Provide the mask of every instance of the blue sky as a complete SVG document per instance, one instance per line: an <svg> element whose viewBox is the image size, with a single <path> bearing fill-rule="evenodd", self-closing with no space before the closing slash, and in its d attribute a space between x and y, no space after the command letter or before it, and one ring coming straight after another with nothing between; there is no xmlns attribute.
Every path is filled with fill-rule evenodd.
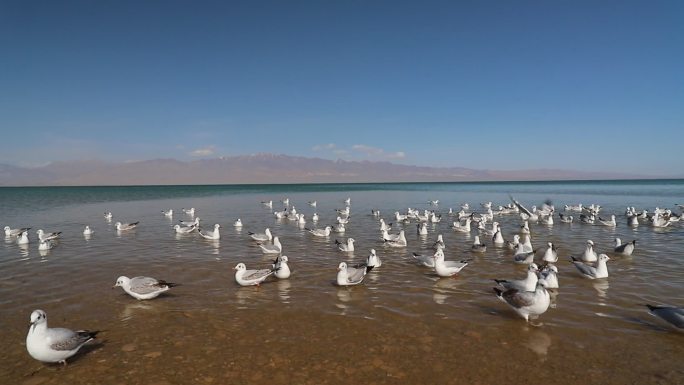
<svg viewBox="0 0 684 385"><path fill-rule="evenodd" d="M684 1L446 1L442 2L306 1L159 1L3 1L0 5L0 132L0 163L31 166L58 160L95 159L122 161L161 158L190 159L267 152L326 158L385 160L407 164L499 169L555 168L679 175L684 165L684 152L680 150L684 121Z"/></svg>

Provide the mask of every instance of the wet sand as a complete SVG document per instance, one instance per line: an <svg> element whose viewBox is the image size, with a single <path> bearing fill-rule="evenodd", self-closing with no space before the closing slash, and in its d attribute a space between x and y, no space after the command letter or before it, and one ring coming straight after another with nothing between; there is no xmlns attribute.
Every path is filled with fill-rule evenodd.
<svg viewBox="0 0 684 385"><path fill-rule="evenodd" d="M560 249L560 289L554 293L553 306L530 326L493 295L493 278L523 278L526 268L512 263L512 253L489 244L485 255L473 255L468 251L473 237L451 231L449 218L430 226L427 238L416 235L415 224L407 225L407 249L383 248L375 219L369 215L370 207L379 207L385 216L408 205L419 206L419 193L353 196L352 221L346 234L317 239L289 221L278 221L256 202L265 197L251 195L194 199L192 203L205 224L222 223L222 239L218 242L206 241L195 235L176 237L169 225L187 217L177 214L171 223L158 212L162 209L188 207L188 201L174 200L79 205L26 214L27 224L64 232L64 240L44 257L32 243L26 256L13 242L1 248L0 312L3 326L0 377L7 384L179 384L183 383L218 384L400 384L407 383L490 384L495 382L561 384L684 384L684 333L674 331L637 304L663 301L683 305L684 267L680 251L684 244L681 225L659 232L645 225L633 230L622 225L615 229L580 224L531 227L535 248L553 240ZM38 308L47 311L49 326L103 330L96 342L88 345L64 367L37 363L26 353L25 340L30 312ZM234 281L232 267L243 261L249 268L266 267L272 258L263 255L246 231L262 231L267 225L280 237L294 273L289 280L265 282L261 287L239 287ZM600 281L583 280L566 260L569 254L580 254L586 239L593 239L600 253L609 250L616 235L626 239L639 238L639 247L632 258L615 256L609 263L610 278ZM439 232L445 237L447 260L473 258L472 263L455 278L441 278L412 261L411 252L427 252ZM139 302L112 286L119 275L147 275L183 284L155 300ZM371 273L360 287L340 288L333 285L338 261L362 262L371 247L377 249L384 265ZM304 202L315 197L319 200L320 227L332 221L344 195L329 193L313 197L303 194L290 196L301 212L313 212ZM106 208L115 213L115 220L141 220L140 229L119 236L100 215ZM333 240L355 237L357 250L353 255L336 251ZM513 215L500 218L507 239L515 232L520 219ZM81 234L85 222L97 231L87 242ZM239 215L246 227L239 232L230 225ZM445 214L448 206L438 208Z"/></svg>

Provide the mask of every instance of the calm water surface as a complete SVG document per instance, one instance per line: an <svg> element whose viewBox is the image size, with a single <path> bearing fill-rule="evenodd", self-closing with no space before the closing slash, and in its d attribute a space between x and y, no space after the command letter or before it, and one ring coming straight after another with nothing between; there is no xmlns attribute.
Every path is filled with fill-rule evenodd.
<svg viewBox="0 0 684 385"><path fill-rule="evenodd" d="M203 383L214 384L480 383L615 384L684 384L684 333L674 331L644 310L643 302L684 306L684 223L659 231L646 224L633 229L626 226L623 214L625 206L650 209L684 203L684 181L588 182L301 185L29 188L0 188L0 225L32 227L30 247L22 249L11 238L0 245L0 319L2 326L0 382L18 384L108 383L149 384ZM509 192L528 207L550 198L559 209L565 204L601 204L605 215L615 214L620 225L614 229L580 224L532 225L532 238L535 249L553 241L560 249L560 289L554 293L552 307L530 326L493 295L493 278L524 278L525 267L513 263L511 251L490 244L485 255L470 255L471 235L453 232L445 212L467 201L476 212L480 202L508 203ZM103 329L97 344L90 344L63 369L34 361L25 350L25 338L32 309L45 309L51 327ZM267 267L270 262L246 232L262 232L267 226L280 238L294 274L289 280L265 282L261 287L238 287L231 270L239 261L251 268ZM408 245L405 249L384 248L371 208L379 209L386 219L408 207L426 209L430 199L439 199L443 222L429 226L429 236L417 236L414 224L406 225ZM610 252L615 237L639 242L632 258L612 256L609 279L593 281L581 278L566 258L582 252L587 239L593 239L599 252ZM352 197L352 218L346 233L317 239L292 222L277 220L259 201L273 199L276 210L285 196L308 218L307 228L332 224L345 198ZM119 275L147 275L183 284L154 301L138 301L111 287ZM473 258L472 263L455 278L439 278L430 270L413 263L411 252L428 253L438 234L444 234L447 260ZM362 262L373 247L384 262L359 287L339 288L333 285L339 261ZM180 219L190 219L180 208L193 206L207 228L218 222L222 225L221 241L206 241L197 235L177 236L170 227ZM38 228L64 233L58 246L41 256L35 234ZM513 215L497 218L508 240L517 232L520 217ZM333 241L354 237L357 251L351 255L337 251ZM141 221L137 230L117 235L113 222ZM89 240L81 234L86 224L96 231ZM113 211L114 219L110 224L101 216L104 211ZM231 226L238 216L245 223L242 231ZM176 212L171 221L159 212L171 208ZM315 225L309 220L315 210L322 219ZM317 199L316 210L305 203Z"/></svg>

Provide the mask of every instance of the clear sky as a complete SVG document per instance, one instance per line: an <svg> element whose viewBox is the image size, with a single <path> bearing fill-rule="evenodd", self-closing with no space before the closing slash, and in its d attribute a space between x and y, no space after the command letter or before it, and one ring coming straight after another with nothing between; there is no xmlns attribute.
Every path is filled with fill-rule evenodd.
<svg viewBox="0 0 684 385"><path fill-rule="evenodd" d="M37 165L56 160L95 159L122 161L161 158L191 159L266 152L326 158L386 160L405 164L500 169L552 168L680 175L684 169L684 1L307 1L60 1L4 0L0 4L0 164Z"/></svg>

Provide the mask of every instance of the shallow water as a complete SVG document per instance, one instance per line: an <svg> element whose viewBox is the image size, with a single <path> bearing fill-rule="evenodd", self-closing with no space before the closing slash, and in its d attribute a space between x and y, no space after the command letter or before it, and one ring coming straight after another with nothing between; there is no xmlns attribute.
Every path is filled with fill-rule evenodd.
<svg viewBox="0 0 684 385"><path fill-rule="evenodd" d="M684 304L684 224L659 231L645 224L633 229L626 226L622 214L626 205L642 208L671 207L684 201L683 181L640 181L636 182L597 182L248 186L200 186L0 189L1 225L32 226L30 247L21 250L11 239L0 245L0 319L3 325L0 379L12 384L113 383L254 383L290 384L403 383L492 383L496 381L560 384L684 384L684 333L674 331L645 310L641 303ZM528 207L551 198L559 210L564 204L597 203L618 217L618 228L577 224L532 225L533 246L543 248L548 240L560 247L560 289L554 294L553 307L529 325L492 294L493 278L523 278L526 267L512 263L512 253L491 244L482 256L468 252L474 236L453 232L446 211L468 201L476 211L482 201L507 204L509 192ZM50 326L104 330L97 340L71 360L66 369L37 362L27 354L24 342L32 309L46 310ZM294 272L290 280L268 281L260 287L239 287L234 281L232 268L241 261L251 268L267 267L272 257L264 256L246 232L262 232L266 226L279 236ZM425 209L429 199L441 199L437 210L445 215L441 224L429 225L429 236L417 236L414 224L407 225L408 248L393 249L383 246L371 208L380 209L386 219L408 207ZM609 279L593 281L581 278L566 258L581 253L588 238L594 241L599 252L611 251L616 235L624 240L639 239L633 258L611 255ZM275 208L285 195L309 220L306 227L322 227L333 222L346 197L352 197L352 218L346 233L317 239L292 222L278 220L258 202L273 199ZM445 237L447 260L472 258L472 262L456 278L441 278L412 261L411 252L427 253L439 233ZM147 275L183 284L153 301L138 301L111 287L119 275ZM372 271L361 286L341 289L333 285L339 261L363 262L370 248L376 248L384 266ZM180 219L189 219L179 208L195 207L205 226L221 223L221 241L211 242L193 235L176 236L170 226ZM35 229L64 232L60 244L45 255L38 253ZM512 215L497 218L507 240L518 230L519 217ZM337 251L333 241L354 237L357 251L351 255ZM142 222L135 231L118 234L112 222ZM321 220L314 226L308 201L317 199ZM84 240L82 230L87 223L96 233ZM245 228L237 231L231 223L240 216ZM164 217L159 211L174 208L173 220ZM107 209L115 214L110 224L101 215Z"/></svg>

